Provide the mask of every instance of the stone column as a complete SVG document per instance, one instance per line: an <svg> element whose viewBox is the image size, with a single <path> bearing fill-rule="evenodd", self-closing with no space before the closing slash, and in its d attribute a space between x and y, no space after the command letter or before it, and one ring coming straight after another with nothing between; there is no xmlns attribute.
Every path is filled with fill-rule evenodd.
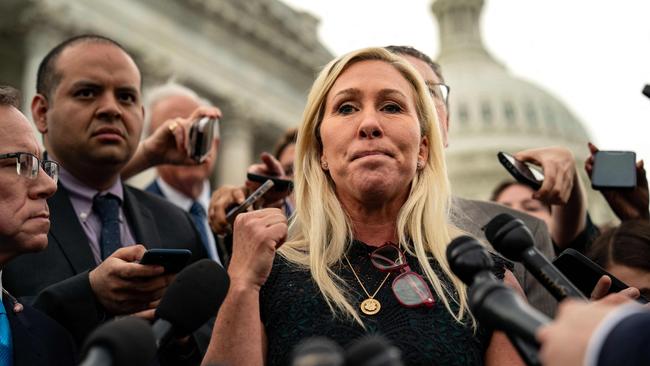
<svg viewBox="0 0 650 366"><path fill-rule="evenodd" d="M254 161L253 152L253 146L252 123L248 113L240 113L241 109L237 108L235 113L230 114L230 117L225 118L220 128L220 132L221 140L218 153L217 176L216 175L217 187L224 184L241 185L245 182L246 176L246 168Z"/></svg>

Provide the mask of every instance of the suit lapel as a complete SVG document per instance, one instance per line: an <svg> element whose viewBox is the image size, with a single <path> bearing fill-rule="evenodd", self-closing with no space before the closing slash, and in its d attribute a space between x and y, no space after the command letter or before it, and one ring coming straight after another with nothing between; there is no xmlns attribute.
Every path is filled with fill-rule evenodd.
<svg viewBox="0 0 650 366"><path fill-rule="evenodd" d="M157 248L161 246L161 241L159 236L154 218L150 210L139 202L131 190L132 188L124 185L124 210L131 228L138 243L143 245L148 248Z"/></svg>
<svg viewBox="0 0 650 366"><path fill-rule="evenodd" d="M13 305L4 297L3 301L7 314L10 325L13 345L13 352L14 366L26 366L44 364L42 359L44 352L43 345L41 341L32 334L31 325L24 312L16 314L13 310Z"/></svg>
<svg viewBox="0 0 650 366"><path fill-rule="evenodd" d="M96 264L87 239L68 196L67 190L59 183L58 189L54 196L48 200L48 204L51 210L50 215L51 224L50 231L51 236L55 239L56 243L72 265L75 273L80 273L94 267ZM54 245L51 241L48 245Z"/></svg>

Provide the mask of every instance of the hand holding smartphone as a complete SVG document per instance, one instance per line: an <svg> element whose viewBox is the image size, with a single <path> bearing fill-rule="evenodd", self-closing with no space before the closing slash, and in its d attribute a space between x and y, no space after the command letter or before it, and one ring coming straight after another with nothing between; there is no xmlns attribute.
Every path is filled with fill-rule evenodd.
<svg viewBox="0 0 650 366"><path fill-rule="evenodd" d="M237 215L245 211L252 205L260 199L266 193L274 186L274 182L269 179L250 195L246 199L242 204L228 211L226 218L227 222L232 225Z"/></svg>
<svg viewBox="0 0 650 366"><path fill-rule="evenodd" d="M187 149L189 157L200 163L205 160L214 142L215 129L218 128L219 121L220 120L208 117L201 117L192 123L187 141Z"/></svg>
<svg viewBox="0 0 650 366"><path fill-rule="evenodd" d="M544 179L543 173L526 163L518 160L508 153L500 152L497 155L499 161L510 174L519 182L529 186L536 191L540 189L543 183Z"/></svg>
<svg viewBox="0 0 650 366"><path fill-rule="evenodd" d="M293 182L287 179L283 179L276 177L263 175L251 173L247 173L247 178L248 180L260 183L264 183L269 180L273 181L274 185L273 190L277 192L285 192L290 193L293 189Z"/></svg>

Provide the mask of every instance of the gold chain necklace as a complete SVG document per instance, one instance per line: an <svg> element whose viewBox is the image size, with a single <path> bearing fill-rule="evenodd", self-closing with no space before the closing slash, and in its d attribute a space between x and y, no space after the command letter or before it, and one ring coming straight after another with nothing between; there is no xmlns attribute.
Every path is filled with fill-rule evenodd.
<svg viewBox="0 0 650 366"><path fill-rule="evenodd" d="M378 313L381 309L381 305L379 301L374 298L387 280L391 273L389 272L379 286L375 292L371 296L354 270L349 260L345 254L343 254L354 276L360 285L367 297L367 298L360 303L360 309L364 314L369 315L374 315Z"/></svg>

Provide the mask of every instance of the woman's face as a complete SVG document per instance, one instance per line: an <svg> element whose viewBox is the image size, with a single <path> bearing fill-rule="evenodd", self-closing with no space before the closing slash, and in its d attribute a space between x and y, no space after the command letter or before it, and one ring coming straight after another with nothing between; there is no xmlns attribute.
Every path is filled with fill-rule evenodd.
<svg viewBox="0 0 650 366"><path fill-rule="evenodd" d="M352 200L366 204L388 202L397 198L405 200L419 160L426 162L428 152L427 139L421 137L414 92L409 82L392 66L386 62L373 60L355 63L340 75L327 95L320 130L323 147L321 163L330 174L336 186L336 191L339 197L344 203Z"/></svg>
<svg viewBox="0 0 650 366"><path fill-rule="evenodd" d="M496 202L509 207L515 210L523 212L538 218L544 221L550 229L552 224L551 215L547 206L540 201L532 197L534 192L530 187L520 184L512 184L501 192L496 199Z"/></svg>

